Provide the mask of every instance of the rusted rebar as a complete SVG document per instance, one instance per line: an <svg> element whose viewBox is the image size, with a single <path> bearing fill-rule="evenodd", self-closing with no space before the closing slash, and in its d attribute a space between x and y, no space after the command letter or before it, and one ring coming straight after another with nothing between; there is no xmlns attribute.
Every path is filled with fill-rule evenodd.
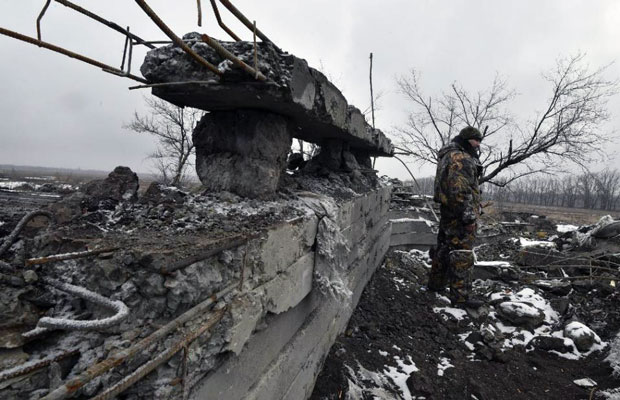
<svg viewBox="0 0 620 400"><path fill-rule="evenodd" d="M38 40L41 40L40 22L45 14L51 2L51 0L47 0L38 17L36 21L37 35Z"/></svg>
<svg viewBox="0 0 620 400"><path fill-rule="evenodd" d="M241 41L241 39L229 28L224 24L222 20L216 3L215 0L210 0L211 2L212 7L217 20L220 27L227 33L236 41Z"/></svg>
<svg viewBox="0 0 620 400"><path fill-rule="evenodd" d="M245 71L251 74L258 80L265 81L267 78L259 71L251 67L242 61L219 44L215 39L211 38L206 34L201 35L202 40L215 50L222 56L227 59L231 61L236 65Z"/></svg>
<svg viewBox="0 0 620 400"><path fill-rule="evenodd" d="M195 340L218 323L223 317L227 310L227 306L214 312L212 316L201 326L179 341L137 369L131 374L127 376L115 385L106 390L102 393L94 397L93 400L108 400L113 398L143 378L160 365L170 359L179 351Z"/></svg>
<svg viewBox="0 0 620 400"><path fill-rule="evenodd" d="M223 74L212 64L206 60L184 43L182 39L177 36L159 17L148 5L144 0L134 0L153 21L172 41L180 47L196 61L217 75Z"/></svg>
<svg viewBox="0 0 620 400"><path fill-rule="evenodd" d="M10 247L17 237L21 231L29 221L38 216L46 216L51 223L55 222L54 221L54 217L52 213L48 211L40 210L35 210L25 215L19 222L13 230L4 240L0 248L0 256ZM0 34L2 29L0 28Z"/></svg>
<svg viewBox="0 0 620 400"><path fill-rule="evenodd" d="M55 354L42 359L22 364L0 372L0 382L1 382L20 376L28 374L32 372L50 365L51 363L60 361L66 358L81 353L77 348L73 350L67 351L59 354Z"/></svg>
<svg viewBox="0 0 620 400"><path fill-rule="evenodd" d="M88 257L105 253L113 252L119 250L119 247L111 247L113 248L108 248L91 250L80 252L67 253L27 259L25 262L26 267L27 266L44 264L46 263Z"/></svg>
<svg viewBox="0 0 620 400"><path fill-rule="evenodd" d="M47 49L67 56L100 68L104 71L110 73L120 76L129 78L142 83L149 83L144 79L134 75L128 74L123 71L79 54L49 43L0 27L0 34L19 40L42 47Z"/></svg>
<svg viewBox="0 0 620 400"><path fill-rule="evenodd" d="M194 256L183 259L167 267L163 267L160 269L160 273L166 275L200 261L229 249L235 248L247 243L250 240L259 236L260 235L251 235L234 238L232 239L228 238L215 243L210 248L200 252Z"/></svg>
<svg viewBox="0 0 620 400"><path fill-rule="evenodd" d="M65 0L54 0L57 2L82 14L101 23L122 34L129 37L134 40L139 44L145 45L151 49L155 49L157 47L152 44L144 40L136 35L131 33L115 23L107 20L101 17L96 14L85 9L69 1Z"/></svg>
<svg viewBox="0 0 620 400"><path fill-rule="evenodd" d="M192 308L139 342L128 348L118 352L104 360L89 367L79 375L47 395L41 400L57 400L64 399L75 392L93 379L99 376L122 363L126 360L130 359L140 352L148 348L182 326L187 322L207 312L215 302L234 290L238 287L238 283L234 283Z"/></svg>
<svg viewBox="0 0 620 400"><path fill-rule="evenodd" d="M202 15L201 4L201 0L197 0L197 9L198 17L197 24L198 26L202 26Z"/></svg>
<svg viewBox="0 0 620 400"><path fill-rule="evenodd" d="M251 31L253 31L253 26L249 19L244 16L235 6L233 6L231 2L227 0L220 0L221 3L234 15ZM257 35L265 42L271 43L277 50L281 51L268 37L259 30L256 31Z"/></svg>
<svg viewBox="0 0 620 400"><path fill-rule="evenodd" d="M258 65L258 54L256 36L256 21L253 21L254 30L253 33L253 40L254 60L254 67L255 71L259 72ZM259 78L256 74L255 79Z"/></svg>

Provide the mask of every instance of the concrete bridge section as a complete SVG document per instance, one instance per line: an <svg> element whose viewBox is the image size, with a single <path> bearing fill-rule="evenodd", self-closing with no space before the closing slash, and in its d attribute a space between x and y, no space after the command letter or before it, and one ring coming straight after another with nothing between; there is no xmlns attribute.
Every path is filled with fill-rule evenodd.
<svg viewBox="0 0 620 400"><path fill-rule="evenodd" d="M222 111L244 109L258 109L288 117L291 122L291 136L313 143L321 143L328 139L334 139L346 142L353 148L365 151L371 156L392 156L394 150L390 141L380 130L372 128L358 109L349 104L338 88L331 83L322 73L308 66L306 61L289 54L280 52L268 43L257 43L257 67L267 78L268 82L262 82L235 66L202 41L199 34L191 33L182 37L194 51L219 68L223 75L219 77L194 61L176 45L165 46L149 51L141 68L142 73L151 84L162 83L153 87L153 94L174 104L193 107L209 111ZM254 45L249 42L220 42L224 48L249 65L254 66Z"/></svg>

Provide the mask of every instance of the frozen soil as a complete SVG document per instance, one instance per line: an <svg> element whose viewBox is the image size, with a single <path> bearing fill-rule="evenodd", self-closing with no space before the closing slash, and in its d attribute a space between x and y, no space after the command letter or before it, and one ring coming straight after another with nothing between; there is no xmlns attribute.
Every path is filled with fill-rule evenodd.
<svg viewBox="0 0 620 400"><path fill-rule="evenodd" d="M427 279L430 261L427 254L415 250L408 252L391 250L367 286L345 332L337 338L318 378L311 399L567 399L614 398L603 393L620 387L620 379L612 376L612 369L606 360L611 343L620 329L620 314L617 310L620 293L608 287L595 286L561 295L543 291L538 287L512 282L507 283L496 280L478 280L474 282L475 291L483 296L492 292L540 294L552 307L547 312L554 315L548 327L536 328L547 330L547 334L559 330L569 321L578 320L594 330L603 342L597 350L581 353L574 348L566 353L548 351L529 342L533 328L511 328L509 323L496 319L498 303L492 301L478 313L449 308L444 295L427 291L424 285ZM518 252L499 237L493 245L480 247L478 257L492 261L500 252L509 262ZM588 377L596 382L596 388L582 388L573 381ZM488 335L488 325L503 327L504 334ZM501 246L509 247L502 252L496 250Z"/></svg>

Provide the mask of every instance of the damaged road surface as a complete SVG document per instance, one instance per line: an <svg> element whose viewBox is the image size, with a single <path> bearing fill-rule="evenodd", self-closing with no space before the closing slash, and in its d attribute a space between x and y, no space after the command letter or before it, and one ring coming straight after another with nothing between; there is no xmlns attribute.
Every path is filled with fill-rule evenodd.
<svg viewBox="0 0 620 400"><path fill-rule="evenodd" d="M367 286L345 332L338 337L317 380L311 399L620 399L620 292L616 289L620 244L618 237L599 239L595 246L606 248L615 271L599 279L578 278L585 271L569 266L576 264L574 258L593 252L592 241L586 250L583 245L610 221L584 228L559 226L560 233L550 222L540 219L537 232L511 234L501 227L483 227L484 241L476 250L478 260L474 272L474 291L486 299L486 305L477 311L452 308L445 294L428 291L425 286L430 266L429 252L391 250ZM531 260L543 258L540 254L564 260L561 271L549 267L553 260L531 269ZM540 228L543 221L548 229L542 233ZM539 238L553 233L557 234L546 239Z"/></svg>

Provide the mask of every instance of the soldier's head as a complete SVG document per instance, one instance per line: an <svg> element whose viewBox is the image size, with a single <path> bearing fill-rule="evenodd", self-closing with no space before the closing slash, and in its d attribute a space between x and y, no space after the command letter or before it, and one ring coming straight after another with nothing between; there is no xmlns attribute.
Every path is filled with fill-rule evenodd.
<svg viewBox="0 0 620 400"><path fill-rule="evenodd" d="M458 136L467 141L471 144L473 148L478 148L480 145L481 140L482 142L483 137L480 131L476 128L471 126L467 126L460 131Z"/></svg>

